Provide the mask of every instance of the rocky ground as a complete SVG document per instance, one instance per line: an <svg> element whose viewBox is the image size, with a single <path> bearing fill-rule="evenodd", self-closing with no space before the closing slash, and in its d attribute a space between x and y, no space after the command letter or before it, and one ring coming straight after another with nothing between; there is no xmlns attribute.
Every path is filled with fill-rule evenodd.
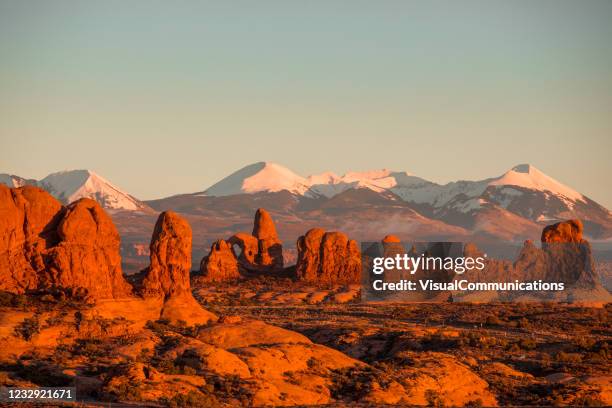
<svg viewBox="0 0 612 408"><path fill-rule="evenodd" d="M81 405L198 407L352 405L482 406L537 405L612 405L610 350L612 305L605 300L590 308L569 304L517 303L479 305L463 303L368 304L360 301L359 275L361 258L356 242L343 233L312 229L299 238L296 265L285 266L282 246L269 213L261 208L256 212L252 234L236 233L227 240L217 240L195 274L191 269L192 231L188 221L173 211L161 212L154 226L149 247L149 264L140 273L126 277L121 268L120 237L111 219L95 201L84 198L64 207L47 193L34 187L11 189L0 186L0 385L13 387L74 386ZM526 271L547 278L551 273L589 295L599 288L589 244L582 236L582 223L574 219L545 228L541 250L527 242L517 263L491 263L486 273ZM555 253L554 242L570 244ZM387 236L384 241L399 242L398 238Z"/></svg>
<svg viewBox="0 0 612 408"><path fill-rule="evenodd" d="M247 406L331 404L339 407L356 403L446 406L538 405L603 406L612 404L610 365L611 320L612 308L581 308L547 304L360 304L356 287L345 286L323 289L288 281L263 279L201 287L194 281L194 296L207 310L221 317L219 322L197 325L161 320L145 322L137 331L129 319L105 319L94 313L95 307L48 295L38 298L6 294L2 299L2 336L13 335L12 352L20 349L20 357L10 361L4 348L0 376L0 384L14 386L75 385L85 401L122 401L154 406Z"/></svg>

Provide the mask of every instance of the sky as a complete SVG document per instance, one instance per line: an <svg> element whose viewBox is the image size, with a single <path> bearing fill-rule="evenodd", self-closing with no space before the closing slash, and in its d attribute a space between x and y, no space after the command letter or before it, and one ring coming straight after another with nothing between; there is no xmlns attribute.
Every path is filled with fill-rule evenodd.
<svg viewBox="0 0 612 408"><path fill-rule="evenodd" d="M519 163L528 163L612 209L612 23L612 2L607 0L471 1L262 1L258 2L154 1L0 1L0 172L39 179L54 171L87 167L142 200L200 191L245 165L260 161L275 161L302 175L331 171L338 173L381 168L406 171L435 182L496 177Z"/></svg>

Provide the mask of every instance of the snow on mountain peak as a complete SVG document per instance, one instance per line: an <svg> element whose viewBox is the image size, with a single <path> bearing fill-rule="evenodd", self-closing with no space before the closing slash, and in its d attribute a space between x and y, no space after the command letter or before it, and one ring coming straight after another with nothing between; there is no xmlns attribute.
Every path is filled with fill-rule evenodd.
<svg viewBox="0 0 612 408"><path fill-rule="evenodd" d="M12 188L21 187L30 184L34 184L37 182L31 179L25 179L21 177L15 175L3 173L0 176L0 184L4 184Z"/></svg>
<svg viewBox="0 0 612 408"><path fill-rule="evenodd" d="M500 177L490 182L489 185L512 185L540 191L547 191L557 195L560 195L572 201L585 201L583 195L557 181L545 174L535 167L529 164L521 164L514 167Z"/></svg>
<svg viewBox="0 0 612 408"><path fill-rule="evenodd" d="M39 185L61 201L67 204L84 197L94 199L104 207L108 209L114 209L137 210L141 209L145 206L130 195L122 191L107 180L92 171L84 169L74 170L56 172L49 175L39 182Z"/></svg>
<svg viewBox="0 0 612 408"><path fill-rule="evenodd" d="M277 192L282 190L286 190L298 194L302 194L307 190L306 179L296 174L287 168L275 163L269 162L259 162L247 166L233 173L215 184L206 190L205 193L212 196L224 196L238 194L264 192Z"/></svg>

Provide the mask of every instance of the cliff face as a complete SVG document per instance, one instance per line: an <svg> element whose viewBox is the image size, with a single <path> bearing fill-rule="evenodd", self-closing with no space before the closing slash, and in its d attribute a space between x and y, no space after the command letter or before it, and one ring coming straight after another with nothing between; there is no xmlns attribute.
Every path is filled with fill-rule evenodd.
<svg viewBox="0 0 612 408"><path fill-rule="evenodd" d="M0 183L0 290L16 293L22 293L27 290L37 288L39 284L39 273L44 270L45 264L43 256L47 249L58 241L57 226L64 210L60 203L44 190L34 187L8 188Z"/></svg>
<svg viewBox="0 0 612 408"><path fill-rule="evenodd" d="M0 184L0 289L15 293L22 293L28 290L44 289L53 287L74 288L83 289L88 296L98 299L122 297L131 294L131 286L123 279L119 249L120 238L110 218L95 201L87 199L79 200L64 208L56 199L41 189L29 186L11 189Z"/></svg>
<svg viewBox="0 0 612 408"><path fill-rule="evenodd" d="M66 209L57 229L59 240L58 244L47 251L47 267L44 276L45 284L51 286L86 288L89 295L97 299L126 297L131 294L132 288L124 279L121 267L120 246L120 237L111 219L96 201L84 198L69 205Z"/></svg>
<svg viewBox="0 0 612 408"><path fill-rule="evenodd" d="M358 283L361 277L361 254L356 241L350 239L344 234L340 232L326 232L318 227L308 231L305 235L300 237L297 242L298 256L296 267L296 275L298 280L327 285L337 284Z"/></svg>

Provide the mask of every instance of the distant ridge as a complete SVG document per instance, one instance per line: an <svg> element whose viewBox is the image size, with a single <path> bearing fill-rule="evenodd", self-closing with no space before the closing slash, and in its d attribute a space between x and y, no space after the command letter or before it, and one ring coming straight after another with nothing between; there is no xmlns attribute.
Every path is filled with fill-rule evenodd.
<svg viewBox="0 0 612 408"><path fill-rule="evenodd" d="M0 183L6 184L10 187L19 187L27 184L39 186L47 191L64 204L68 204L82 198L89 198L98 202L103 208L111 210L127 210L131 211L150 210L147 205L117 187L101 176L90 170L76 170L64 171L53 173L39 181L31 179L25 179L17 176L5 174L0 174Z"/></svg>

